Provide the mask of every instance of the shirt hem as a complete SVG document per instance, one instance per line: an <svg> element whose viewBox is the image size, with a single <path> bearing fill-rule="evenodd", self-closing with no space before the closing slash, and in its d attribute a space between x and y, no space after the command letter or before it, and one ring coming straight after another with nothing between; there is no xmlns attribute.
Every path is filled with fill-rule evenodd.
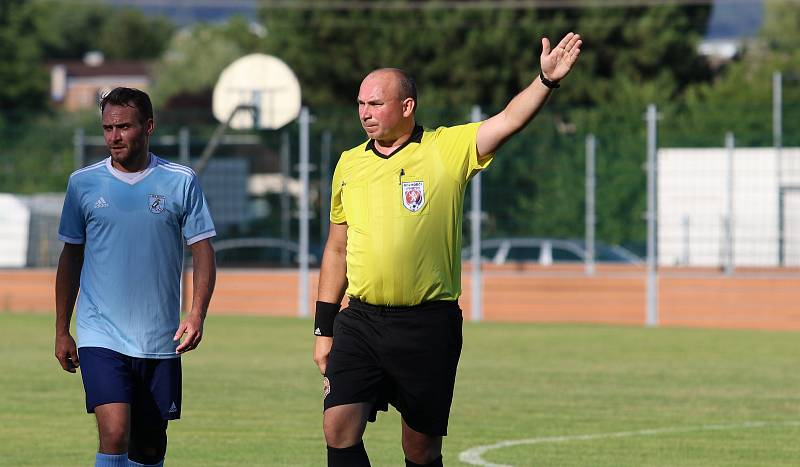
<svg viewBox="0 0 800 467"><path fill-rule="evenodd" d="M63 242L73 244L83 244L85 243L85 239L70 237L63 235L59 234L58 239Z"/></svg>
<svg viewBox="0 0 800 467"><path fill-rule="evenodd" d="M171 353L147 353L135 351L132 351L116 345L109 345L108 343L100 342L81 342L78 346L79 349L85 347L99 347L114 351L129 357L152 359L166 359L179 358L181 354Z"/></svg>
<svg viewBox="0 0 800 467"><path fill-rule="evenodd" d="M216 236L216 231L214 230L210 230L212 231L205 232L192 237L186 240L187 245L190 245L209 238Z"/></svg>

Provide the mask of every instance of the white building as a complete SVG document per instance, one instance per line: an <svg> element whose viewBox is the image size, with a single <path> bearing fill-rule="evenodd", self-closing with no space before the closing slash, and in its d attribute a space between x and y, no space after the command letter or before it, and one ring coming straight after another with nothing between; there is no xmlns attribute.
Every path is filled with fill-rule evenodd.
<svg viewBox="0 0 800 467"><path fill-rule="evenodd" d="M731 260L733 266L773 267L783 265L800 267L800 148L784 148L779 152L773 148L737 148L731 151L724 148L676 148L658 150L658 256L660 265L674 265L724 267Z"/></svg>

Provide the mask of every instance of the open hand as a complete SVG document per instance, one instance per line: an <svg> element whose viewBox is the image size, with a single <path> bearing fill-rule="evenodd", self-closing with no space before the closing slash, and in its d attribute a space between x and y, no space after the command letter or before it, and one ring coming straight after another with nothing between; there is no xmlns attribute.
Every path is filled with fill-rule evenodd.
<svg viewBox="0 0 800 467"><path fill-rule="evenodd" d="M570 71L577 60L581 50L582 41L580 35L570 32L562 39L555 48L551 49L549 39L542 37L542 51L540 61L541 71L548 80L556 82L565 77Z"/></svg>

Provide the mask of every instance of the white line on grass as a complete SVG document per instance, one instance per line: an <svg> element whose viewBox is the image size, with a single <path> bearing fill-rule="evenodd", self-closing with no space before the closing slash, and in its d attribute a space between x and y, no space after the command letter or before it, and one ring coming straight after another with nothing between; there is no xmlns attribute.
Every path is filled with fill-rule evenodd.
<svg viewBox="0 0 800 467"><path fill-rule="evenodd" d="M546 437L516 440L506 440L493 444L474 447L459 453L459 460L468 464L489 467L514 467L507 464L494 464L483 459L482 455L489 451L514 446L579 441L640 436L647 436L698 431L725 430L787 426L800 427L800 421L768 422L753 421L736 424L717 424L692 427L678 427L617 432L579 435Z"/></svg>

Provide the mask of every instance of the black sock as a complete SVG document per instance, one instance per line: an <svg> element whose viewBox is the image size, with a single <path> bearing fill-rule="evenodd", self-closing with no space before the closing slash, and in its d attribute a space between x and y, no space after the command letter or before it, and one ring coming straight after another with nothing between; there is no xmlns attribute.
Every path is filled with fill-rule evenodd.
<svg viewBox="0 0 800 467"><path fill-rule="evenodd" d="M423 465L414 463L407 459L405 459L406 467L443 467L443 459L441 455L439 457L432 462L428 464Z"/></svg>
<svg viewBox="0 0 800 467"><path fill-rule="evenodd" d="M353 446L345 448L334 448L330 446L327 447L328 457L328 467L370 467L370 464L364 445L362 441Z"/></svg>

